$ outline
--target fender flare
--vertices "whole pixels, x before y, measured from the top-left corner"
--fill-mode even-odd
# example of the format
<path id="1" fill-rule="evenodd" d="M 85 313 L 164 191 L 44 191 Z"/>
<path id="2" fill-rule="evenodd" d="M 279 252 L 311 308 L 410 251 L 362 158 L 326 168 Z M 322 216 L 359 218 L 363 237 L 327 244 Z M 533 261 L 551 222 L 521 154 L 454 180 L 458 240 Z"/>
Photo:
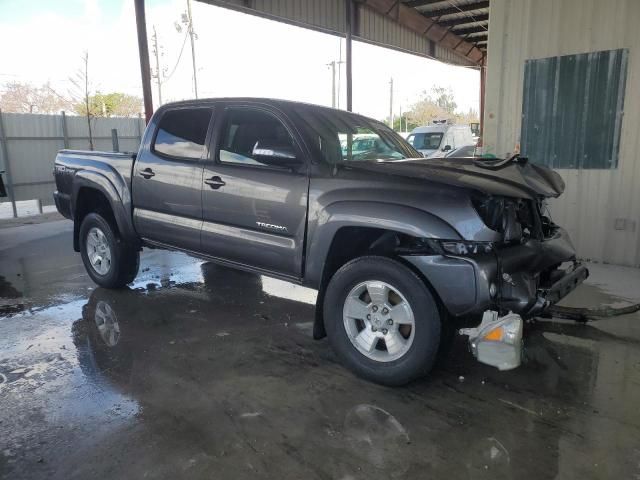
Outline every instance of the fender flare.
<path id="1" fill-rule="evenodd" d="M 73 182 L 73 189 L 71 197 L 71 211 L 74 222 L 74 249 L 79 250 L 79 242 L 78 235 L 80 226 L 76 220 L 77 201 L 79 193 L 82 188 L 88 188 L 98 191 L 104 195 L 109 203 L 122 239 L 128 242 L 136 243 L 138 239 L 134 229 L 130 212 L 131 198 L 127 185 L 122 181 L 119 189 L 108 177 L 101 173 L 95 171 L 81 170 L 75 174 Z"/>
<path id="2" fill-rule="evenodd" d="M 344 227 L 363 227 L 390 230 L 416 237 L 449 239 L 453 240 L 462 238 L 460 234 L 449 224 L 440 218 L 426 211 L 409 206 L 382 202 L 358 201 L 338 201 L 324 208 L 319 214 L 315 223 L 309 230 L 305 266 L 305 284 L 313 288 L 321 287 L 327 255 L 337 232 Z"/>

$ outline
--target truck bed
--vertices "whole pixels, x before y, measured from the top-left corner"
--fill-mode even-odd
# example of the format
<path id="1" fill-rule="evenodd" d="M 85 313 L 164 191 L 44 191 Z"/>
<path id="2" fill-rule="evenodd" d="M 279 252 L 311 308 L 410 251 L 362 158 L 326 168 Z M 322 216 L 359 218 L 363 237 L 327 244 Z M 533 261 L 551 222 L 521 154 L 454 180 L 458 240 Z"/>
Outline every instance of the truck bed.
<path id="1" fill-rule="evenodd" d="M 137 154 L 128 152 L 114 152 L 75 150 L 64 149 L 57 154 L 54 165 L 54 175 L 57 189 L 54 193 L 54 200 L 59 211 L 67 218 L 72 218 L 73 212 L 71 201 L 74 185 L 76 189 L 82 183 L 73 181 L 77 172 L 82 171 L 81 175 L 88 175 L 96 178 L 105 185 L 113 188 L 121 200 L 130 199 L 132 169 Z"/>

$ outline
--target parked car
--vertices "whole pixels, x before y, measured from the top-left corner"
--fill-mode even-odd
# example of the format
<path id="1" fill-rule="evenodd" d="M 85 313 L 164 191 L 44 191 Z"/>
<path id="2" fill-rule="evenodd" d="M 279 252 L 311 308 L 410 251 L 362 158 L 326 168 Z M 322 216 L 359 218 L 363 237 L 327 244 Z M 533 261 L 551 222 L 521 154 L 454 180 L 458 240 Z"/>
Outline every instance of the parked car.
<path id="1" fill-rule="evenodd" d="M 376 134 L 353 134 L 350 139 L 348 135 L 341 135 L 345 138 L 341 142 L 342 153 L 343 157 L 352 160 L 357 160 L 366 159 L 373 156 L 377 158 L 381 155 L 386 155 L 399 159 L 404 158 L 384 141 Z M 352 144 L 349 146 L 349 141 Z"/>
<path id="2" fill-rule="evenodd" d="M 382 123 L 359 115 L 318 106 L 277 100 L 241 98 L 200 100 L 168 104 L 158 109 L 147 127 L 138 154 L 61 150 L 55 159 L 56 206 L 64 216 L 74 221 L 73 248 L 80 253 L 90 278 L 103 287 L 118 288 L 132 281 L 138 272 L 140 250 L 144 247 L 178 250 L 225 265 L 292 281 L 318 290 L 314 338 L 326 336 L 342 361 L 362 377 L 390 385 L 402 384 L 429 372 L 445 335 L 459 326 L 476 327 L 465 331 L 479 360 L 505 370 L 519 365 L 523 320 L 537 314 L 575 288 L 589 273 L 577 260 L 568 234 L 545 214 L 544 199 L 561 195 L 565 185 L 556 172 L 515 157 L 504 160 L 454 159 L 427 159 Z M 385 149 L 354 155 L 352 143 L 345 153 L 339 139 L 363 134 L 375 136 Z"/>
<path id="3" fill-rule="evenodd" d="M 475 145 L 467 145 L 462 147 L 451 150 L 445 154 L 445 158 L 471 158 L 477 156 L 476 147 Z"/>
<path id="4" fill-rule="evenodd" d="M 437 123 L 432 125 L 419 127 L 415 128 L 407 138 L 408 142 L 425 157 L 430 158 L 438 158 L 446 156 L 447 152 L 466 146 L 476 145 L 476 141 L 473 137 L 470 127 L 467 125 L 453 125 L 445 123 Z"/>

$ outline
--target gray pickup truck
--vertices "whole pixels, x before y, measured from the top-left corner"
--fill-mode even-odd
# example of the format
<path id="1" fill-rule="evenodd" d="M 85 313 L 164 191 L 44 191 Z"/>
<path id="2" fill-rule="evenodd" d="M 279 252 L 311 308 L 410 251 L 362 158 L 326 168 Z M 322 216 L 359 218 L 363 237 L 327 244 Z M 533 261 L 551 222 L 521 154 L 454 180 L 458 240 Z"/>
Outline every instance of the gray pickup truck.
<path id="1" fill-rule="evenodd" d="M 55 159 L 56 204 L 59 211 L 74 222 L 73 246 L 80 253 L 89 275 L 99 286 L 120 288 L 133 281 L 139 268 L 139 253 L 143 247 L 177 250 L 218 263 L 287 280 L 319 290 L 313 337 L 327 337 L 341 360 L 362 377 L 388 385 L 401 385 L 430 371 L 446 333 L 463 326 L 477 359 L 502 369 L 518 366 L 524 320 L 538 314 L 567 294 L 587 277 L 588 269 L 576 262 L 574 249 L 566 233 L 545 214 L 545 198 L 560 196 L 565 186 L 557 173 L 517 157 L 501 160 L 477 159 L 425 159 L 404 140 L 378 121 L 347 112 L 306 104 L 269 99 L 238 98 L 190 101 L 165 105 L 152 116 L 137 154 L 61 150 Z M 370 151 L 352 150 L 354 136 L 379 137 Z"/>

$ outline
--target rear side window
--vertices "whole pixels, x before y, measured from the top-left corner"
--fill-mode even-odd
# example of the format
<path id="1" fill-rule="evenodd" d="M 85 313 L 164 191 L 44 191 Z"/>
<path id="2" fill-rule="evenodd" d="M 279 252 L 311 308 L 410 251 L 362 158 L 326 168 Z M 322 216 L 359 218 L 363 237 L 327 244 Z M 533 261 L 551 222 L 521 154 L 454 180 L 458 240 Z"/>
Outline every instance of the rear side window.
<path id="1" fill-rule="evenodd" d="M 162 116 L 153 146 L 153 150 L 160 154 L 177 158 L 198 160 L 203 155 L 208 126 L 211 116 L 211 108 L 183 108 L 168 111 Z"/>

